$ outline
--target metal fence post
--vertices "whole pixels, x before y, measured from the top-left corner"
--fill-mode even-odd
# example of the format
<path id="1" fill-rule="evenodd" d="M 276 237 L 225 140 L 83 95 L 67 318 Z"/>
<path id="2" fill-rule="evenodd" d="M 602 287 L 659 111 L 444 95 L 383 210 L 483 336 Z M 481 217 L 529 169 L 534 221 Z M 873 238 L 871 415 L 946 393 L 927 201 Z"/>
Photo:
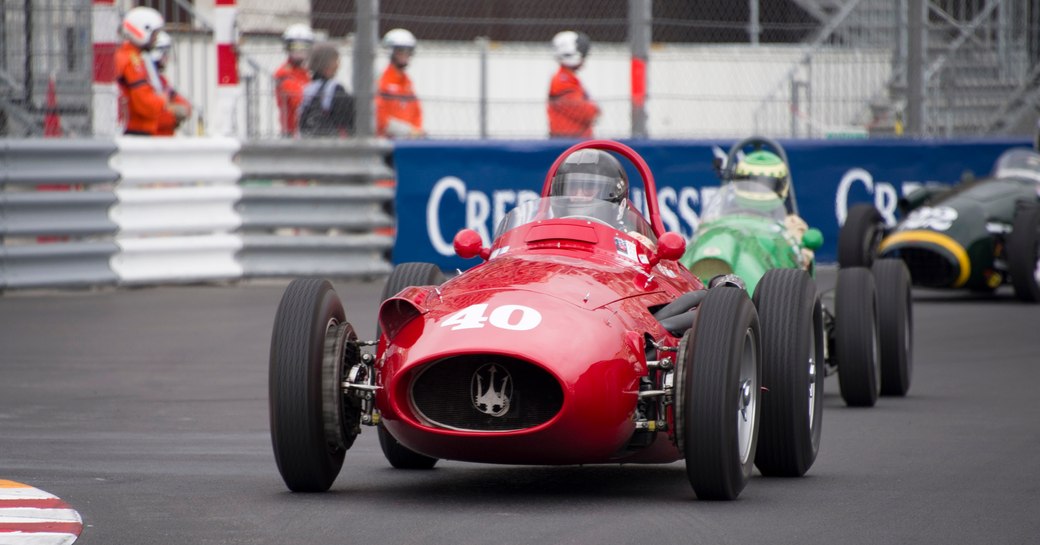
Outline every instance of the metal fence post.
<path id="1" fill-rule="evenodd" d="M 373 137 L 375 130 L 374 107 L 374 62 L 379 29 L 379 0 L 358 0 L 356 4 L 356 30 L 354 38 L 353 59 L 353 86 L 356 99 L 355 104 L 355 136 L 361 138 Z"/>
<path id="2" fill-rule="evenodd" d="M 477 45 L 480 53 L 479 70 L 479 116 L 480 138 L 485 140 L 488 136 L 488 121 L 487 117 L 488 105 L 488 60 L 489 38 L 484 36 L 476 38 Z"/>
<path id="3" fill-rule="evenodd" d="M 647 127 L 647 119 L 645 107 L 646 95 L 646 68 L 652 35 L 652 5 L 650 0 L 629 0 L 628 9 L 629 38 L 631 53 L 631 134 L 633 138 L 648 138 Z"/>
<path id="4" fill-rule="evenodd" d="M 761 31 L 760 20 L 759 0 L 749 0 L 749 31 L 751 45 L 759 45 Z"/>
<path id="5" fill-rule="evenodd" d="M 925 30 L 926 12 L 926 0 L 908 0 L 907 31 L 908 40 L 907 55 L 907 131 L 910 135 L 918 137 L 923 135 L 924 121 L 924 92 L 925 86 L 923 66 L 926 34 Z"/>

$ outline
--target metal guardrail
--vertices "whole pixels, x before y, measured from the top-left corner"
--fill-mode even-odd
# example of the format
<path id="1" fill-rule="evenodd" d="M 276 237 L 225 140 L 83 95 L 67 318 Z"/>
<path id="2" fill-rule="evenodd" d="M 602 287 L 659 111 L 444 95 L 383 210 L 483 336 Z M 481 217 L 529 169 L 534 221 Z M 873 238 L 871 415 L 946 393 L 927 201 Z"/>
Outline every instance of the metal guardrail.
<path id="1" fill-rule="evenodd" d="M 392 189 L 376 182 L 394 177 L 387 160 L 393 146 L 387 141 L 317 140 L 247 143 L 225 138 L 203 139 L 122 137 L 113 141 L 53 139 L 0 140 L 0 289 L 154 284 L 235 280 L 239 278 L 305 276 L 368 277 L 386 274 L 392 269 L 387 256 L 393 245 Z"/>
<path id="2" fill-rule="evenodd" d="M 244 143 L 239 155 L 242 180 L 312 180 L 321 183 L 366 183 L 376 180 L 393 178 L 393 171 L 385 161 L 392 151 L 392 143 L 384 140 L 298 139 L 294 140 L 273 140 Z"/>

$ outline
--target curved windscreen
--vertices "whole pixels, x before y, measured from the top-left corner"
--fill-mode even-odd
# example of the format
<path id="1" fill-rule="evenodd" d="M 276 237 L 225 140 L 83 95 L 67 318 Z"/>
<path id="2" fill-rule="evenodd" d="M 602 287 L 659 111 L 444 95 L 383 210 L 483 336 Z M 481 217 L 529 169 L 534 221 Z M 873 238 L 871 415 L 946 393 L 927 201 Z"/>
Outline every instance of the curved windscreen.
<path id="1" fill-rule="evenodd" d="M 701 215 L 701 222 L 709 222 L 725 216 L 736 215 L 747 215 L 760 216 L 782 222 L 788 213 L 784 201 L 773 190 L 771 185 L 746 180 L 744 181 L 732 181 L 721 186 L 712 198 L 706 202 Z"/>
<path id="2" fill-rule="evenodd" d="M 620 205 L 603 200 L 578 197 L 544 197 L 521 203 L 504 217 L 496 229 L 494 235 L 495 240 L 508 231 L 529 223 L 553 219 L 580 219 L 605 224 L 617 230 L 625 232 L 636 232 L 647 237 L 652 241 L 657 241 L 650 225 L 642 215 L 625 205 Z"/>
<path id="3" fill-rule="evenodd" d="M 998 158 L 993 170 L 993 177 L 1000 179 L 1013 178 L 1030 180 L 1040 182 L 1040 155 L 1028 149 L 1020 148 L 1006 151 Z"/>

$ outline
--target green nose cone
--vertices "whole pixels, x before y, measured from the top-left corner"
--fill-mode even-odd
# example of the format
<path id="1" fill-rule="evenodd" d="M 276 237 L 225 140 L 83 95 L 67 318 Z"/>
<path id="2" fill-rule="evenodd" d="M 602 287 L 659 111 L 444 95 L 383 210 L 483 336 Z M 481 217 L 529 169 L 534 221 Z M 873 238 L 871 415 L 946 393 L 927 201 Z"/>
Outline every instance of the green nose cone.
<path id="1" fill-rule="evenodd" d="M 802 243 L 807 249 L 815 251 L 823 245 L 823 236 L 821 231 L 816 228 L 810 228 L 803 234 Z"/>

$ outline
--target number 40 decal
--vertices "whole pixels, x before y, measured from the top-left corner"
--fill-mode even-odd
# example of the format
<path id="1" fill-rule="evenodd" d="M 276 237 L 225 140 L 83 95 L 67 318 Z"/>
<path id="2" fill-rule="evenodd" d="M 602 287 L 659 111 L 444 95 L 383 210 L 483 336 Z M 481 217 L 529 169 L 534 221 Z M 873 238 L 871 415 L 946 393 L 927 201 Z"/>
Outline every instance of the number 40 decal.
<path id="1" fill-rule="evenodd" d="M 504 305 L 494 308 L 487 316 L 488 304 L 476 304 L 468 307 L 446 318 L 440 325 L 444 327 L 451 326 L 452 330 L 483 328 L 486 323 L 501 329 L 520 331 L 525 331 L 533 329 L 539 325 L 542 319 L 541 314 L 535 309 L 520 305 Z"/>

